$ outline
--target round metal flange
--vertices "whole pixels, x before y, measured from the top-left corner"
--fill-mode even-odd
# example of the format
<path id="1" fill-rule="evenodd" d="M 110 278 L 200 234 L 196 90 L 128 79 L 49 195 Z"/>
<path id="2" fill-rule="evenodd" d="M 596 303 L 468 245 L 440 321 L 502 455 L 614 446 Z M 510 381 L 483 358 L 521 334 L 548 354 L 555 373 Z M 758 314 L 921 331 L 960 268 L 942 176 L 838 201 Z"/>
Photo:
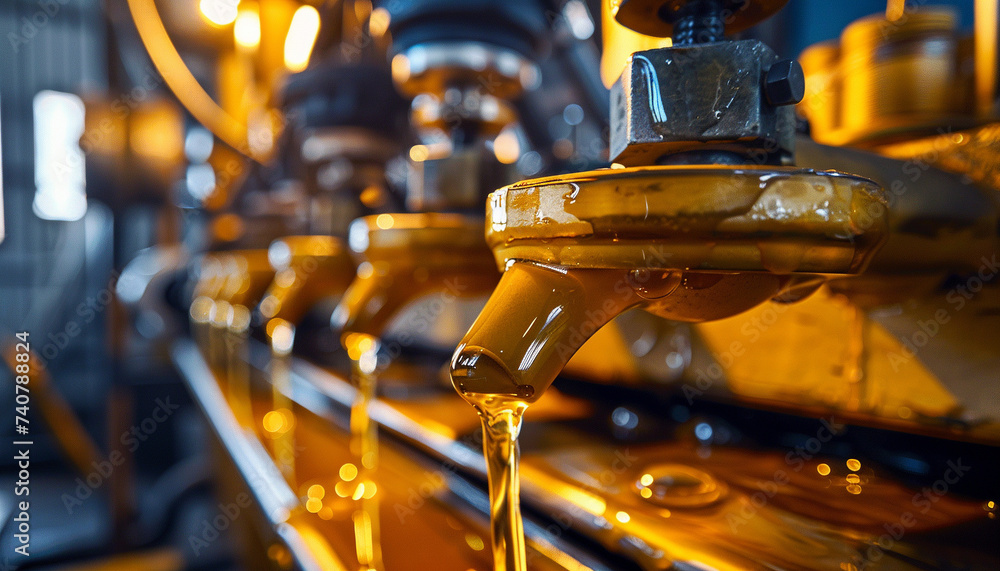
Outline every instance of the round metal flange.
<path id="1" fill-rule="evenodd" d="M 458 214 L 436 213 L 392 213 L 367 216 L 356 220 L 351 224 L 349 235 L 350 249 L 370 261 L 384 261 L 400 264 L 411 262 L 421 265 L 439 265 L 448 264 L 482 266 L 493 272 L 493 260 L 483 238 L 483 218 Z"/>
<path id="2" fill-rule="evenodd" d="M 501 267 L 514 259 L 565 267 L 683 270 L 687 271 L 764 272 L 772 274 L 853 274 L 861 271 L 887 236 L 886 199 L 880 186 L 868 179 L 847 174 L 782 167 L 663 166 L 600 170 L 524 181 L 491 193 L 487 213 L 487 241 Z"/>
<path id="3" fill-rule="evenodd" d="M 645 35 L 657 37 L 671 37 L 674 32 L 674 24 L 685 5 L 689 4 L 692 0 L 608 0 L 610 4 L 611 13 L 621 25 Z M 718 0 L 719 14 L 727 34 L 741 31 L 771 16 L 786 4 L 788 0 Z"/>
<path id="4" fill-rule="evenodd" d="M 502 99 L 517 97 L 523 90 L 535 88 L 540 80 L 539 68 L 524 56 L 514 51 L 471 41 L 418 44 L 393 56 L 391 63 L 393 80 L 400 91 L 412 97 L 422 93 L 444 94 L 451 87 L 466 85 L 481 87 L 487 85 L 492 96 Z"/>

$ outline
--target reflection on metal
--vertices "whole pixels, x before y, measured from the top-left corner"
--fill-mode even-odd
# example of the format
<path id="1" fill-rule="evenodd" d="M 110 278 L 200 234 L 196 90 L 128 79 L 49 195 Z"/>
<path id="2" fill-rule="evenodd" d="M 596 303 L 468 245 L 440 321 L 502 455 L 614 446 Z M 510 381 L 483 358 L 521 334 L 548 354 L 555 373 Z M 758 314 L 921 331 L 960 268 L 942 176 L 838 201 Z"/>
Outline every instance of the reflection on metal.
<path id="1" fill-rule="evenodd" d="M 297 482 L 295 475 L 295 459 L 294 420 L 291 401 L 286 397 L 290 383 L 290 359 L 295 333 L 295 326 L 281 318 L 273 318 L 268 324 L 268 332 L 271 342 L 271 369 L 272 403 L 271 409 L 264 417 L 264 428 L 274 445 L 274 456 L 281 471 L 290 485 L 295 486 Z M 275 420 L 268 423 L 268 416 Z"/>
<path id="2" fill-rule="evenodd" d="M 378 425 L 370 419 L 370 407 L 375 398 L 377 381 L 376 373 L 379 344 L 377 338 L 359 333 L 348 333 L 345 342 L 345 347 L 352 361 L 351 380 L 357 391 L 350 413 L 351 450 L 357 463 L 349 479 L 355 481 L 355 487 L 351 495 L 358 506 L 353 515 L 356 539 L 357 562 L 363 567 L 379 571 L 383 569 L 380 533 L 379 496 L 373 476 L 378 468 Z"/>
<path id="3" fill-rule="evenodd" d="M 663 107 L 663 103 L 655 68 L 646 56 L 641 55 L 637 55 L 633 58 L 639 62 L 642 75 L 646 79 L 645 83 L 649 99 L 649 108 L 652 114 L 653 123 L 664 123 L 668 120 Z"/>
<path id="4" fill-rule="evenodd" d="M 416 97 L 411 118 L 421 137 L 361 150 L 381 163 L 402 147 L 409 152 L 407 206 L 420 212 L 382 212 L 392 195 L 382 184 L 350 186 L 374 214 L 353 220 L 347 247 L 328 236 L 291 236 L 273 242 L 264 263 L 260 249 L 206 255 L 189 314 L 202 353 L 181 343 L 174 359 L 209 362 L 181 365 L 202 407 L 227 410 L 209 421 L 229 424 L 251 444 L 226 446 L 240 466 L 249 446 L 283 497 L 270 531 L 285 539 L 266 547 L 273 564 L 382 570 L 420 567 L 413 554 L 430 550 L 444 567 L 508 570 L 603 568 L 685 569 L 935 567 L 955 530 L 991 531 L 996 508 L 978 483 L 976 501 L 941 493 L 893 546 L 879 545 L 888 522 L 902 521 L 944 463 L 933 455 L 977 450 L 976 471 L 1000 438 L 989 394 L 999 357 L 994 346 L 1000 300 L 983 271 L 1000 245 L 996 124 L 985 123 L 987 73 L 970 77 L 970 41 L 957 35 L 954 14 L 890 2 L 885 15 L 853 23 L 840 42 L 816 47 L 802 58 L 813 79 L 802 105 L 817 139 L 867 150 L 795 142 L 791 103 L 801 96 L 795 67 L 758 41 L 721 42 L 634 55 L 616 96 L 615 167 L 531 180 L 503 187 L 488 198 L 486 220 L 466 213 L 482 204 L 488 165 L 527 155 L 508 97 L 534 85 L 536 68 L 527 57 L 470 43 L 417 43 L 395 51 L 392 66 L 398 84 Z M 675 8 L 684 45 L 703 32 L 721 40 L 723 2 L 622 0 L 603 4 L 605 12 L 649 33 L 669 32 Z M 450 329 L 426 319 L 415 325 L 400 318 L 422 298 L 441 293 L 442 302 L 494 292 L 444 370 L 429 363 Z M 360 152 L 350 131 L 312 131 L 290 147 L 314 168 Z M 344 18 L 392 36 L 400 23 L 362 2 L 345 4 Z M 728 32 L 771 14 L 783 1 L 747 2 Z M 953 312 L 943 299 L 974 278 L 984 293 Z M 995 555 L 971 548 L 956 555 L 966 567 L 995 567 Z M 344 190 L 357 161 L 327 174 L 324 191 Z M 903 445 L 863 456 L 869 433 Z M 582 123 L 582 107 L 557 102 L 567 127 Z M 484 70 L 497 76 L 499 95 L 474 85 Z M 693 16 L 700 5 L 720 26 L 702 31 Z M 259 208 L 296 217 L 273 194 Z M 303 50 L 287 67 L 306 66 L 311 50 Z M 591 33 L 580 20 L 567 31 L 583 38 Z M 250 54 L 260 39 L 235 37 Z M 617 137 L 643 123 L 642 137 Z M 952 120 L 962 130 L 931 133 Z M 979 36 L 996 44 L 995 29 Z"/>
<path id="5" fill-rule="evenodd" d="M 166 83 L 181 102 L 193 116 L 214 134 L 233 148 L 249 155 L 247 128 L 223 110 L 201 86 L 185 64 L 169 36 L 159 16 L 159 11 L 153 0 L 127 0 L 136 27 L 150 57 Z M 260 159 L 264 157 L 257 156 L 251 158 Z"/>

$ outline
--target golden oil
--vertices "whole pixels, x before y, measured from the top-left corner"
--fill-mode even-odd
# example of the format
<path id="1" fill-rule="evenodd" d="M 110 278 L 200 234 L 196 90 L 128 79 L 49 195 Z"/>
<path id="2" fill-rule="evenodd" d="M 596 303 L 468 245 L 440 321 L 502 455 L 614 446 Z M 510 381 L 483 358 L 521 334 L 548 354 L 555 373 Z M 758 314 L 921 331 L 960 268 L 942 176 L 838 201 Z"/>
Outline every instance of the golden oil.
<path id="1" fill-rule="evenodd" d="M 577 350 L 601 327 L 629 308 L 640 307 L 663 317 L 683 321 L 705 321 L 733 316 L 782 293 L 789 301 L 809 295 L 825 281 L 825 275 L 861 272 L 885 237 L 885 201 L 878 186 L 859 177 L 792 169 L 697 167 L 638 167 L 530 180 L 491 193 L 488 209 L 487 240 L 505 271 L 490 300 L 454 353 L 451 370 L 453 385 L 481 416 L 489 483 L 495 569 L 525 570 L 523 529 L 518 498 L 518 440 L 523 412 L 544 393 Z"/>
<path id="2" fill-rule="evenodd" d="M 359 471 L 352 497 L 359 503 L 354 513 L 355 545 L 359 564 L 364 568 L 381 569 L 379 498 L 375 489 L 374 476 L 378 461 L 378 440 L 377 427 L 370 417 L 370 407 L 376 396 L 380 337 L 396 315 L 409 304 L 428 294 L 448 290 L 457 297 L 481 296 L 490 292 L 500 277 L 482 237 L 482 219 L 443 214 L 383 214 L 359 219 L 352 224 L 352 249 L 365 258 L 358 268 L 356 277 L 344 294 L 332 317 L 333 326 L 341 330 L 341 342 L 352 362 L 351 379 L 357 393 L 350 413 L 351 451 Z"/>

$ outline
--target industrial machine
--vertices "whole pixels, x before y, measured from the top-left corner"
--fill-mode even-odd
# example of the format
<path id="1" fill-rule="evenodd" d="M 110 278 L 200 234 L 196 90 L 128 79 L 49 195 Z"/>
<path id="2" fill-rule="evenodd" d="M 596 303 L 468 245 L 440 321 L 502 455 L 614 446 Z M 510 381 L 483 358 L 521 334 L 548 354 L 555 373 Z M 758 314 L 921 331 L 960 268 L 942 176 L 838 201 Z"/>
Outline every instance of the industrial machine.
<path id="1" fill-rule="evenodd" d="M 225 536 L 235 569 L 470 570 L 997 569 L 1000 565 L 1000 269 L 999 4 L 990 0 L 962 6 L 891 1 L 828 37 L 794 30 L 803 3 L 821 15 L 841 7 L 795 0 L 267 0 L 200 3 L 198 10 L 215 24 L 211 42 L 183 26 L 184 8 L 150 0 L 127 0 L 108 12 L 138 40 L 172 99 L 162 121 L 185 131 L 183 151 L 137 153 L 135 145 L 102 143 L 87 177 L 104 182 L 104 201 L 152 204 L 163 231 L 121 266 L 113 341 L 121 361 L 146 361 L 173 369 L 201 418 L 212 493 L 222 518 L 184 534 L 183 546 L 128 536 L 104 564 L 152 568 L 213 568 L 198 555 Z M 52 383 L 37 382 L 55 438 L 84 472 L 99 443 L 72 444 L 83 430 Z M 120 530 L 130 526 L 127 473 L 115 488 Z M 211 70 L 216 86 L 201 88 L 191 61 Z M 116 119 L 123 134 L 143 120 L 135 109 Z M 144 178 L 115 174 L 141 154 Z M 89 115 L 115 108 L 96 97 L 85 106 Z M 788 54 L 792 35 L 818 42 Z M 116 370 L 122 388 L 142 367 Z M 25 568 L 51 568 L 27 558 Z"/>

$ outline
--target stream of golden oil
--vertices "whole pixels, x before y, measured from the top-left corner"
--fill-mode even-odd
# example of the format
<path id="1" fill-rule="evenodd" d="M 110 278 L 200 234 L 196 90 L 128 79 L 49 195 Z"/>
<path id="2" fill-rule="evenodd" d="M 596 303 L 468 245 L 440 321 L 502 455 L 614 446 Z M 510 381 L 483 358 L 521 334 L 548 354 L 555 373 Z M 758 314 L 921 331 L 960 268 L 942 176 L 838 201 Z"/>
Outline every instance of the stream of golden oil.
<path id="1" fill-rule="evenodd" d="M 518 440 L 523 413 L 529 404 L 523 400 L 499 395 L 469 393 L 463 396 L 474 405 L 480 413 L 483 429 L 483 447 L 487 468 L 489 489 L 492 545 L 495 570 L 526 570 L 523 524 L 519 501 L 519 457 Z"/>
<path id="2" fill-rule="evenodd" d="M 224 356 L 226 387 L 232 403 L 234 412 L 240 422 L 247 426 L 251 426 L 253 422 L 252 418 L 250 388 L 249 347 L 248 343 L 249 335 L 250 313 L 246 307 L 240 304 L 226 305 L 228 312 L 225 322 L 220 324 Z"/>
<path id="3" fill-rule="evenodd" d="M 295 330 L 294 325 L 280 318 L 274 318 L 268 327 L 271 347 L 271 381 L 272 395 L 271 420 L 265 417 L 265 427 L 272 439 L 274 456 L 280 470 L 290 484 L 295 485 L 295 448 L 292 407 L 291 399 L 288 394 L 291 383 L 291 353 L 294 342 Z"/>
<path id="4" fill-rule="evenodd" d="M 345 336 L 345 345 L 352 362 L 352 382 L 357 390 L 350 413 L 351 451 L 357 462 L 359 471 L 352 497 L 359 504 L 353 515 L 355 530 L 357 559 L 363 569 L 383 570 L 380 538 L 379 499 L 374 478 L 378 460 L 378 440 L 377 425 L 371 420 L 370 407 L 376 396 L 378 340 L 374 336 L 358 333 L 350 333 Z"/>
<path id="5" fill-rule="evenodd" d="M 523 414 L 529 405 L 540 398 L 575 351 L 599 328 L 625 310 L 640 303 L 643 299 L 629 283 L 627 270 L 582 270 L 553 268 L 527 263 L 514 263 L 508 268 L 483 312 L 461 344 L 452 363 L 452 380 L 459 393 L 474 406 L 481 417 L 490 496 L 491 528 L 495 571 L 522 571 L 526 569 L 523 523 L 519 502 L 519 463 L 518 440 Z"/>
<path id="6" fill-rule="evenodd" d="M 847 357 L 845 371 L 845 380 L 850 390 L 848 401 L 848 409 L 856 411 L 873 411 L 878 404 L 873 400 L 873 386 L 867 370 L 868 355 L 867 351 L 868 319 L 863 308 L 852 306 L 849 337 L 847 341 Z"/>

